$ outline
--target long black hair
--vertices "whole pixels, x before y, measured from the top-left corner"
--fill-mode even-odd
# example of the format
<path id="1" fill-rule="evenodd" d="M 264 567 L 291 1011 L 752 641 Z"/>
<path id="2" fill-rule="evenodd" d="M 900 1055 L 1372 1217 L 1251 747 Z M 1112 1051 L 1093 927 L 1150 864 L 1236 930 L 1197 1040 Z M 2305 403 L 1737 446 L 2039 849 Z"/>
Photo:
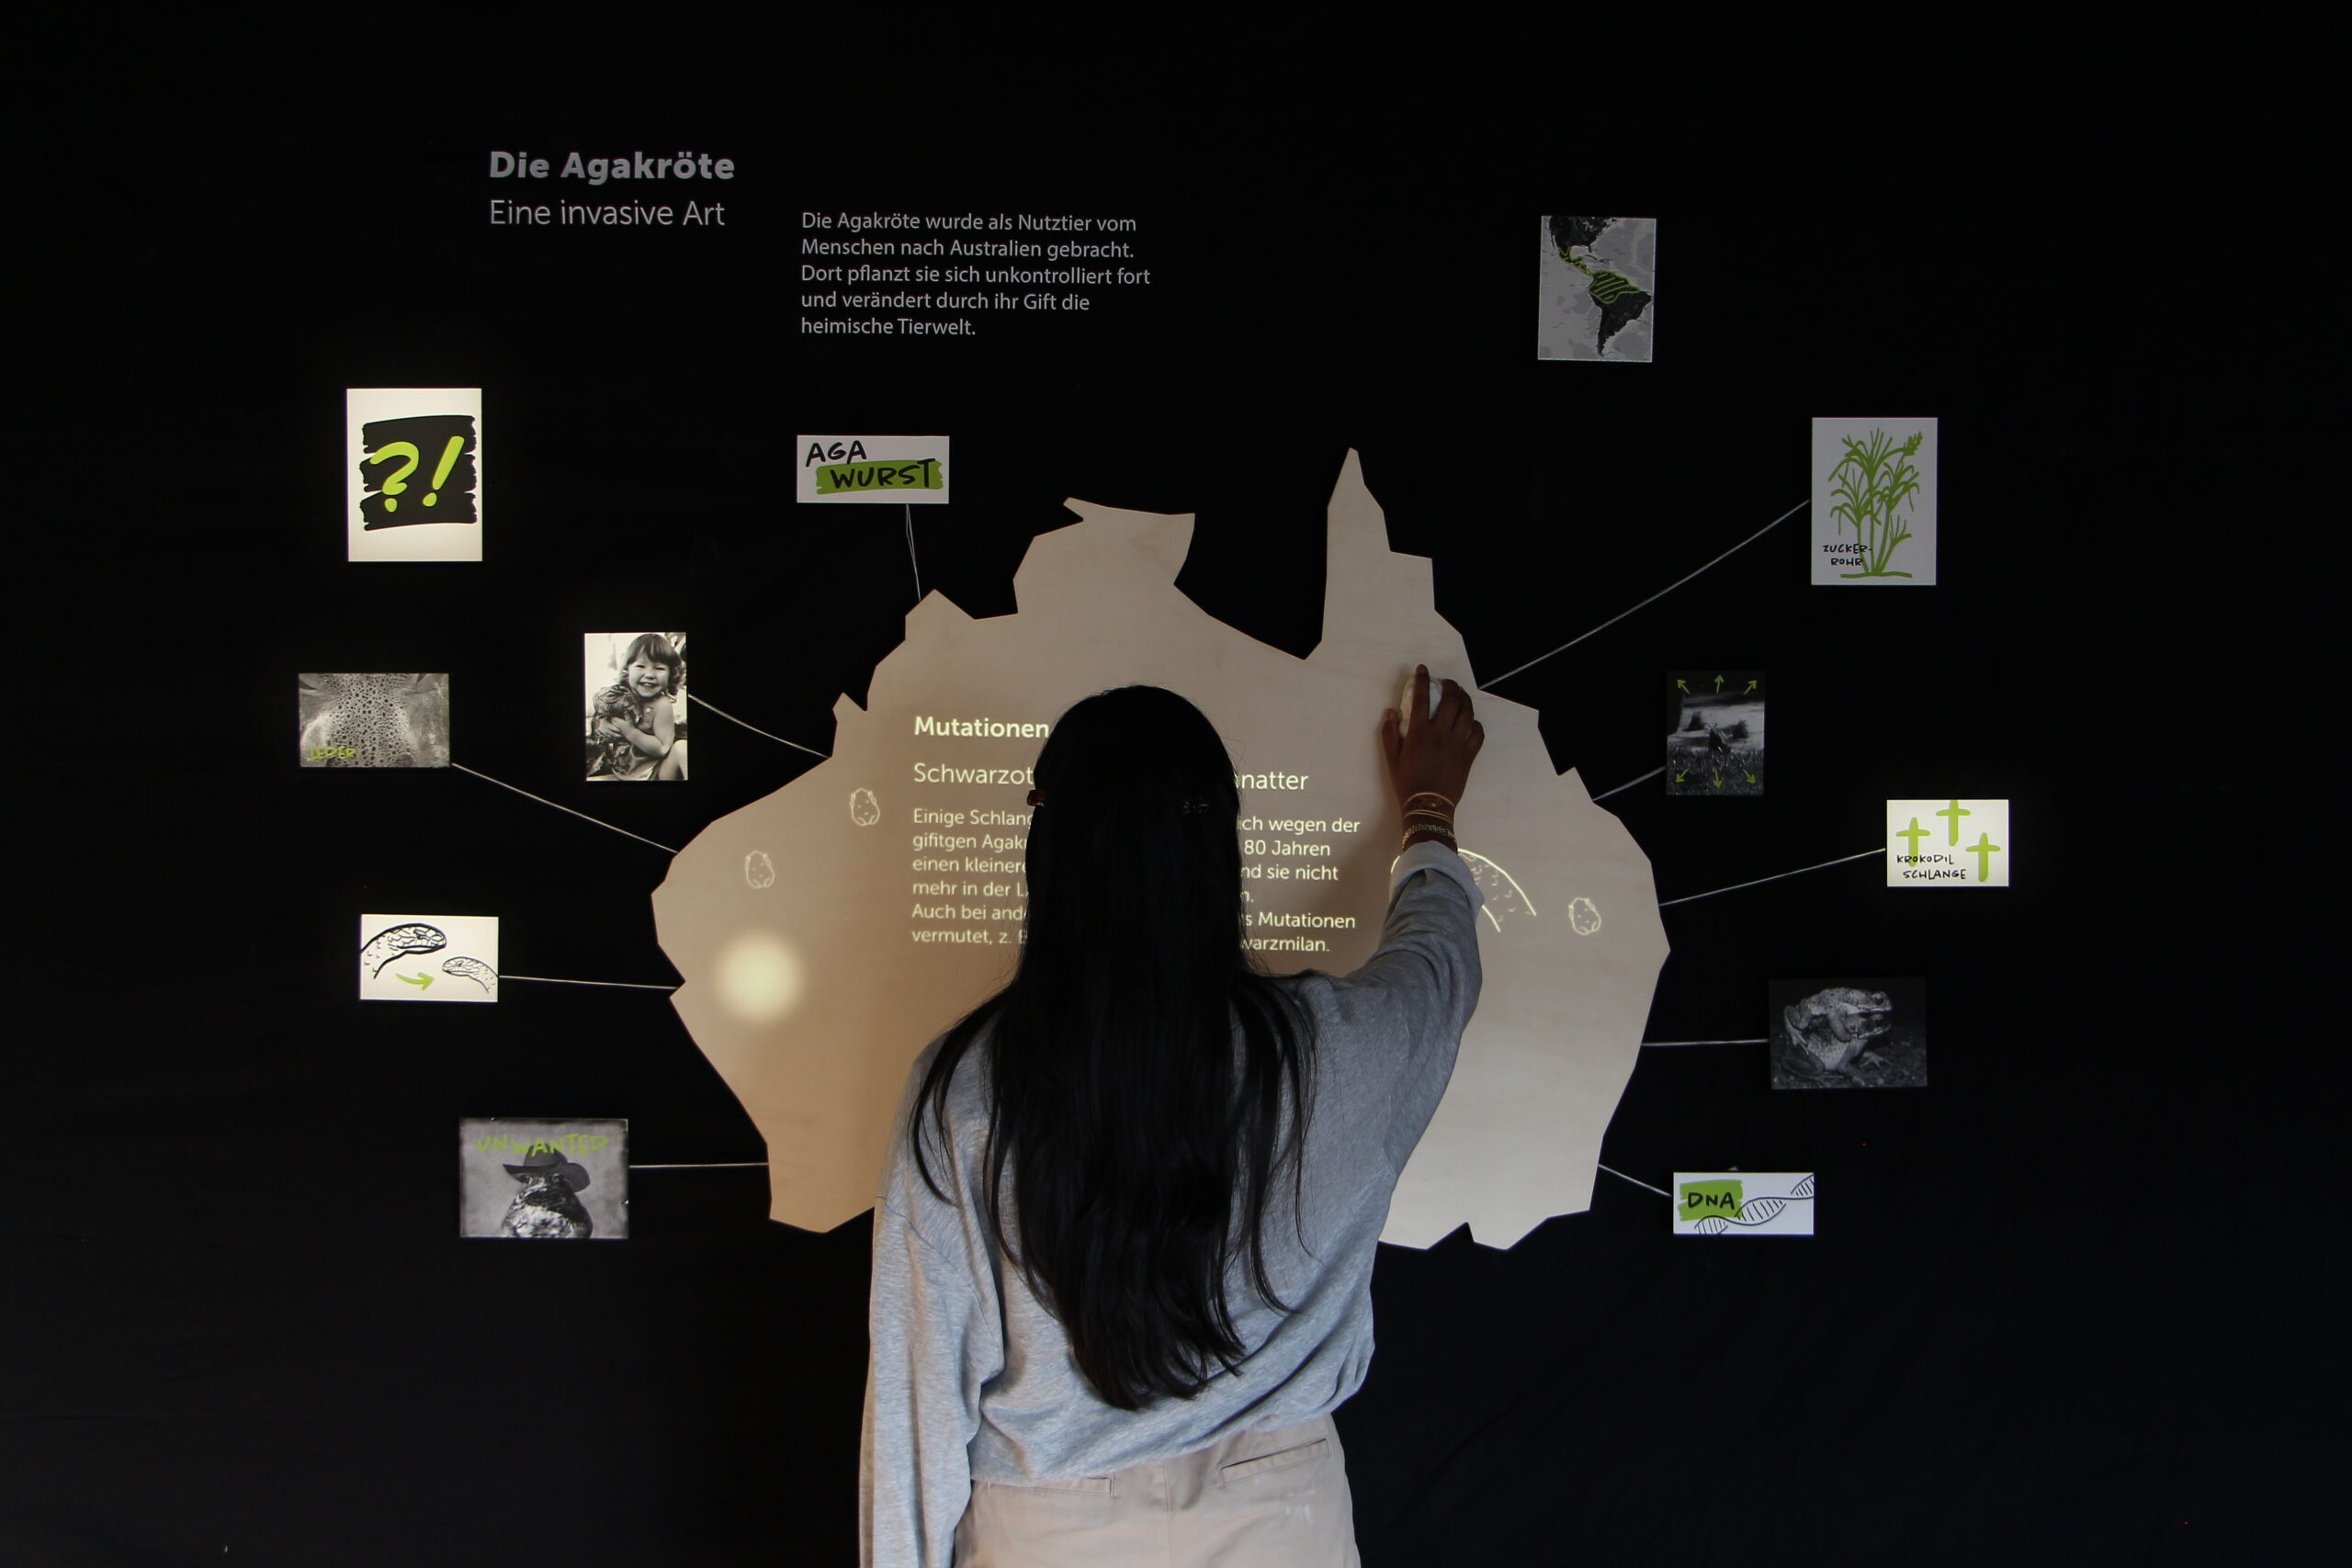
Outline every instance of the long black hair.
<path id="1" fill-rule="evenodd" d="M 1034 769 L 1038 798 L 1026 841 L 1026 940 L 1012 981 L 949 1032 L 915 1100 L 910 1139 L 924 1182 L 944 1201 L 923 1152 L 926 1107 L 945 1142 L 948 1090 L 959 1062 L 982 1039 L 991 1074 L 987 1203 L 998 1243 L 1067 1331 L 1079 1369 L 1106 1404 L 1136 1411 L 1165 1396 L 1190 1398 L 1245 1353 L 1226 1298 L 1226 1274 L 1243 1251 L 1256 1294 L 1285 1313 L 1267 1274 L 1263 1236 L 1269 1198 L 1286 1168 L 1298 1223 L 1301 1150 L 1312 1099 L 1313 1021 L 1250 960 L 1245 942 L 1237 794 L 1229 756 L 1210 722 L 1184 698 L 1153 686 L 1128 686 L 1080 701 L 1054 727 Z M 1008 1170 L 1018 1241 L 1007 1223 Z"/>

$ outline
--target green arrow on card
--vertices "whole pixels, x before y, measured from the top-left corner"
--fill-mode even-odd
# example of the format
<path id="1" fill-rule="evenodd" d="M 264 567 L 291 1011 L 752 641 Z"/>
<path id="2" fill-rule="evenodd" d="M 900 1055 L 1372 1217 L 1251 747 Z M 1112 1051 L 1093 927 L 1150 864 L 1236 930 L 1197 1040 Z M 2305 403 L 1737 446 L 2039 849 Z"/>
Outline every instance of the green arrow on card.
<path id="1" fill-rule="evenodd" d="M 1758 682 L 1750 679 L 1741 694 L 1745 694 L 1748 692 L 1752 692 L 1757 689 Z"/>
<path id="2" fill-rule="evenodd" d="M 1678 689 L 1688 694 L 1690 690 L 1686 682 L 1678 678 L 1675 682 Z"/>
<path id="3" fill-rule="evenodd" d="M 1719 673 L 1713 680 L 1716 694 L 1720 694 L 1724 679 Z"/>
<path id="4" fill-rule="evenodd" d="M 414 976 L 401 976 L 396 974 L 396 978 L 403 982 L 416 986 L 422 990 L 429 988 L 432 982 L 432 976 L 424 974 Z"/>

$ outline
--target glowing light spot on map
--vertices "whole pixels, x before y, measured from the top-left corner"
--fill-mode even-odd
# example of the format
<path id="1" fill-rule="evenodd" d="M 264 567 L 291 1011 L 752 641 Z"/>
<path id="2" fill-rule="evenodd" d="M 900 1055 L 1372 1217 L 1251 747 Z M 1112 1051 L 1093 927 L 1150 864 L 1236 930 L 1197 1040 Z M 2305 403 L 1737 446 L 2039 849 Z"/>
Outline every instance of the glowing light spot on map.
<path id="1" fill-rule="evenodd" d="M 767 1024 L 782 1021 L 796 1010 L 806 989 L 804 966 L 791 946 L 771 932 L 752 930 L 733 937 L 719 951 L 715 967 L 717 990 L 721 1006 L 735 1019 L 744 1023 Z"/>

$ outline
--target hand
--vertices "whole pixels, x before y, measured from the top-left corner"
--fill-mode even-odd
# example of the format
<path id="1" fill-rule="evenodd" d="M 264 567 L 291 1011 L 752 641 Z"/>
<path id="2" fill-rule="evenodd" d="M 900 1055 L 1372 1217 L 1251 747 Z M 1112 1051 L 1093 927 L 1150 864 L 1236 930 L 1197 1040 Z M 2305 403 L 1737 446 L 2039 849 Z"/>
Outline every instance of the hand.
<path id="1" fill-rule="evenodd" d="M 620 721 L 616 717 L 605 716 L 597 721 L 597 733 L 607 739 L 617 739 L 623 738 Z"/>
<path id="2" fill-rule="evenodd" d="M 1483 745 L 1484 728 L 1474 719 L 1469 695 L 1453 680 L 1442 681 L 1443 694 L 1433 715 L 1429 712 L 1430 674 L 1425 665 L 1417 667 L 1411 692 L 1416 719 L 1408 731 L 1401 728 L 1397 709 L 1384 710 L 1380 735 L 1392 785 L 1400 805 L 1416 794 L 1433 792 L 1457 802 L 1461 800 L 1471 765 Z"/>

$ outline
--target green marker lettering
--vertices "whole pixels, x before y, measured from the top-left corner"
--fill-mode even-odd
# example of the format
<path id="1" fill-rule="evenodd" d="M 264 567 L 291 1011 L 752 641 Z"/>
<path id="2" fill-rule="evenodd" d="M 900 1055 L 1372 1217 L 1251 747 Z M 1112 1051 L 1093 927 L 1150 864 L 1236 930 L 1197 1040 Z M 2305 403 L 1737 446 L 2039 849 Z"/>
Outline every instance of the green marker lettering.
<path id="1" fill-rule="evenodd" d="M 1686 1182 L 1680 1185 L 1678 1205 L 1679 1217 L 1692 1222 L 1713 1214 L 1736 1221 L 1742 1217 L 1743 1182 L 1737 1179 Z"/>
<path id="2" fill-rule="evenodd" d="M 944 482 L 937 459 L 922 458 L 900 461 L 885 460 L 826 465 L 818 468 L 816 491 L 820 496 L 892 490 L 944 490 Z"/>

